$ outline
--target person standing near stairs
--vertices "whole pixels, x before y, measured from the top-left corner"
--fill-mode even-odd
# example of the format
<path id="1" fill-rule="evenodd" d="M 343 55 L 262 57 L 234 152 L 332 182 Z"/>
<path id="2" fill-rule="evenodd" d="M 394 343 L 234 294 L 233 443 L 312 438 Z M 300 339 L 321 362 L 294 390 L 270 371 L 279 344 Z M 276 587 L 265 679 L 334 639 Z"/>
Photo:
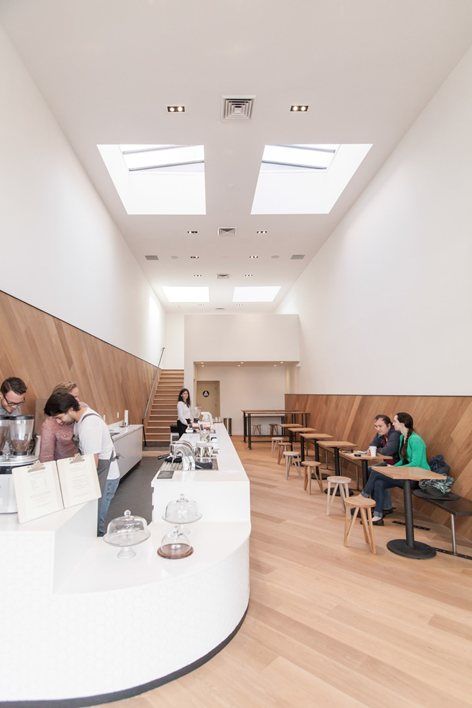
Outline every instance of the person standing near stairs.
<path id="1" fill-rule="evenodd" d="M 177 425 L 179 436 L 179 438 L 185 433 L 187 428 L 192 422 L 191 412 L 190 408 L 191 404 L 189 389 L 183 388 L 179 393 L 177 405 Z"/>

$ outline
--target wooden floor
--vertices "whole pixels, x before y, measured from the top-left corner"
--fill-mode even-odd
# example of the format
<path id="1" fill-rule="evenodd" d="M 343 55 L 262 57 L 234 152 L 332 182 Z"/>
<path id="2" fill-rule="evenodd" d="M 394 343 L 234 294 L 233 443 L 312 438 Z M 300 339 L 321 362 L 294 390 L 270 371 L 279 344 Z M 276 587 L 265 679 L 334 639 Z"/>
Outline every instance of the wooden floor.
<path id="1" fill-rule="evenodd" d="M 472 705 L 472 562 L 440 554 L 432 560 L 414 561 L 395 556 L 385 548 L 386 541 L 403 535 L 403 527 L 390 523 L 375 529 L 377 555 L 372 557 L 364 543 L 360 525 L 352 532 L 350 549 L 343 546 L 343 517 L 338 499 L 329 518 L 325 512 L 325 496 L 315 490 L 312 497 L 303 492 L 302 481 L 295 476 L 287 482 L 265 445 L 259 444 L 250 452 L 237 438 L 233 438 L 251 481 L 252 524 L 251 563 L 251 600 L 245 623 L 230 644 L 207 664 L 183 678 L 132 699 L 116 702 L 115 706 L 188 708 L 292 706 L 411 706 L 446 707 Z M 447 531 L 438 528 L 437 532 L 417 532 L 416 538 L 447 547 Z"/>

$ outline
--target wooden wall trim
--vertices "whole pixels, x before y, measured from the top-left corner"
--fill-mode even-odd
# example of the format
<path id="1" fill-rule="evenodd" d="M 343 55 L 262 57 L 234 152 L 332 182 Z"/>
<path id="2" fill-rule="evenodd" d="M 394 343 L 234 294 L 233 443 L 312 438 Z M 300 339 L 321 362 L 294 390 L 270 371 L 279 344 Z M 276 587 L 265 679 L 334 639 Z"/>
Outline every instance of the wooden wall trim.
<path id="1" fill-rule="evenodd" d="M 415 428 L 425 441 L 429 458 L 437 454 L 442 454 L 451 466 L 451 473 L 455 478 L 454 491 L 472 501 L 472 396 L 400 396 L 301 394 L 286 394 L 285 401 L 287 409 L 309 411 L 309 424 L 319 430 L 356 443 L 361 449 L 365 449 L 373 436 L 373 415 L 385 413 L 392 418 L 396 412 L 405 411 L 413 415 Z M 415 499 L 415 506 L 421 513 L 437 523 L 449 525 L 449 515 L 430 504 Z M 457 519 L 457 531 L 465 538 L 472 539 L 472 517 Z"/>
<path id="2" fill-rule="evenodd" d="M 77 381 L 82 399 L 101 414 L 105 414 L 108 423 L 114 422 L 118 411 L 121 420 L 125 409 L 129 410 L 130 423 L 141 423 L 149 393 L 157 368 L 151 364 L 26 303 L 0 291 L 0 330 L 2 334 L 0 353 L 0 383 L 6 376 L 20 376 L 28 386 L 27 399 L 22 411 L 34 414 L 50 394 L 52 389 L 58 382 L 69 379 Z"/>

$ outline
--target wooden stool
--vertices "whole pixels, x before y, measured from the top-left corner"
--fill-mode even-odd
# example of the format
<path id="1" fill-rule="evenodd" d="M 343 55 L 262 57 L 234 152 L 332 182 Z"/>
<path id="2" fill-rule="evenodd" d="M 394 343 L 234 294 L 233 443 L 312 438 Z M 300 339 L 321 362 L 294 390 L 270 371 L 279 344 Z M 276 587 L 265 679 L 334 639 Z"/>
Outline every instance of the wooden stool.
<path id="1" fill-rule="evenodd" d="M 285 467 L 286 475 L 286 479 L 289 479 L 289 475 L 291 466 L 293 465 L 297 467 L 299 476 L 300 476 L 300 462 L 301 458 L 299 452 L 289 450 L 283 452 L 285 459 L 286 469 Z"/>
<path id="2" fill-rule="evenodd" d="M 306 491 L 308 486 L 309 494 L 311 495 L 311 484 L 312 478 L 316 480 L 319 486 L 321 492 L 323 492 L 322 478 L 320 469 L 321 463 L 313 460 L 306 460 L 301 463 L 304 469 L 304 490 Z"/>
<path id="3" fill-rule="evenodd" d="M 281 462 L 282 457 L 283 453 L 287 450 L 290 450 L 291 446 L 290 442 L 286 441 L 288 442 L 283 441 L 278 443 L 277 458 L 277 463 L 280 464 Z"/>
<path id="4" fill-rule="evenodd" d="M 280 433 L 280 429 L 279 424 L 274 423 L 270 423 L 269 426 L 269 432 L 270 436 L 278 436 Z"/>
<path id="5" fill-rule="evenodd" d="M 371 552 L 375 555 L 376 551 L 373 533 L 372 512 L 372 508 L 375 507 L 375 500 L 359 495 L 351 498 L 345 498 L 344 501 L 346 514 L 345 519 L 344 545 L 348 546 L 349 537 L 359 512 L 360 512 L 365 541 L 368 545 Z"/>
<path id="6" fill-rule="evenodd" d="M 277 447 L 279 443 L 286 441 L 286 439 L 282 436 L 271 437 L 271 454 L 273 454 Z"/>
<path id="7" fill-rule="evenodd" d="M 252 427 L 252 435 L 261 435 L 262 433 L 262 431 L 261 424 L 253 424 Z"/>
<path id="8" fill-rule="evenodd" d="M 335 496 L 338 489 L 339 489 L 340 497 L 342 499 L 344 507 L 346 498 L 349 498 L 349 484 L 352 480 L 348 477 L 335 475 L 327 477 L 328 486 L 327 489 L 327 508 L 326 512 L 329 516 L 332 501 Z"/>

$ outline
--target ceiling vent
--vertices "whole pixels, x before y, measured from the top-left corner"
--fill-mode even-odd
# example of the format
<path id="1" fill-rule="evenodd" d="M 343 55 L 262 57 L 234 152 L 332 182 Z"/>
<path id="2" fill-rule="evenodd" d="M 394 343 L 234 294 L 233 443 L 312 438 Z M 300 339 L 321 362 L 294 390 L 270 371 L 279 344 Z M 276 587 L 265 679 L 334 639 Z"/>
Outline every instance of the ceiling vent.
<path id="1" fill-rule="evenodd" d="M 254 97 L 228 97 L 224 97 L 223 118 L 225 120 L 240 119 L 251 119 L 254 101 Z"/>
<path id="2" fill-rule="evenodd" d="M 305 255 L 303 254 L 294 254 L 289 258 L 292 260 L 300 260 L 304 259 Z"/>
<path id="3" fill-rule="evenodd" d="M 217 279 L 228 279 L 230 278 L 230 274 L 226 273 L 218 273 L 217 275 Z"/>
<path id="4" fill-rule="evenodd" d="M 160 258 L 156 255 L 145 255 L 145 259 L 149 261 L 158 261 L 159 259 Z"/>
<path id="5" fill-rule="evenodd" d="M 218 236 L 223 237 L 231 237 L 235 236 L 236 232 L 236 228 L 234 227 L 219 227 L 218 230 Z"/>

